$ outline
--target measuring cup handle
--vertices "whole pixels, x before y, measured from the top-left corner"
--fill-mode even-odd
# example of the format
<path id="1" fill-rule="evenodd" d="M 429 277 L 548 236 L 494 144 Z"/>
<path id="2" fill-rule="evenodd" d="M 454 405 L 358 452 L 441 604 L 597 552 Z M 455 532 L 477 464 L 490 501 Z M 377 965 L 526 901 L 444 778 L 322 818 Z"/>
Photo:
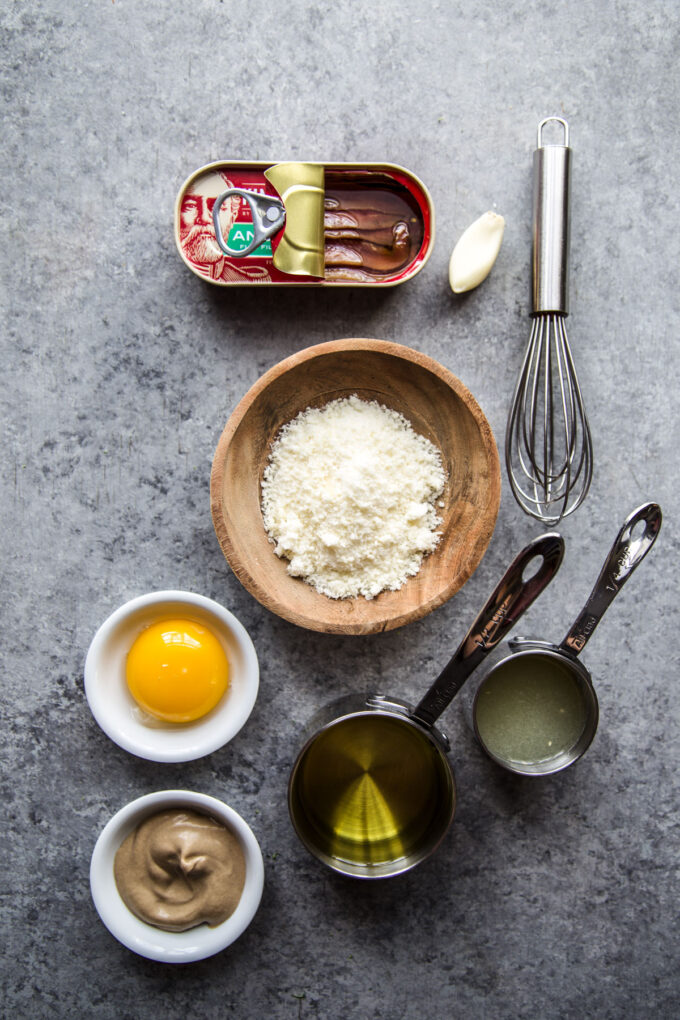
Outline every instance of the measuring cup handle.
<path id="1" fill-rule="evenodd" d="M 505 636 L 557 572 L 564 553 L 564 541 L 558 533 L 548 533 L 531 542 L 512 563 L 473 624 L 457 651 L 413 712 L 412 716 L 430 727 L 462 686 L 472 672 L 486 656 Z M 539 557 L 544 560 L 538 570 L 526 580 L 522 578 L 530 563 Z"/>
<path id="2" fill-rule="evenodd" d="M 624 523 L 614 543 L 586 605 L 562 642 L 559 648 L 577 656 L 591 636 L 604 613 L 626 581 L 648 553 L 655 541 L 661 526 L 662 514 L 659 505 L 650 501 L 632 512 Z M 645 526 L 642 535 L 634 538 L 633 531 L 642 522 Z"/>

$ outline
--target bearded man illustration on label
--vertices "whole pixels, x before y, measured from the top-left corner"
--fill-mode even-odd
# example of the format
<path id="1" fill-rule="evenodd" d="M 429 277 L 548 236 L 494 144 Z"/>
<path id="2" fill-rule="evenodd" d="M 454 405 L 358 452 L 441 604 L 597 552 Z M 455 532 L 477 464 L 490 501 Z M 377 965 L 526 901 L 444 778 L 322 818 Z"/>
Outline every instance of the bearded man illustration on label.
<path id="1" fill-rule="evenodd" d="M 270 280 L 270 275 L 266 267 L 241 264 L 227 257 L 217 243 L 212 218 L 212 213 L 216 197 L 227 188 L 235 187 L 225 173 L 213 173 L 199 178 L 193 182 L 191 190 L 182 197 L 179 219 L 179 240 L 185 256 L 195 270 L 210 281 L 257 282 L 266 282 Z M 241 229 L 246 234 L 249 229 L 250 211 L 246 203 L 238 196 L 233 196 L 222 204 L 221 223 L 225 238 Z"/>

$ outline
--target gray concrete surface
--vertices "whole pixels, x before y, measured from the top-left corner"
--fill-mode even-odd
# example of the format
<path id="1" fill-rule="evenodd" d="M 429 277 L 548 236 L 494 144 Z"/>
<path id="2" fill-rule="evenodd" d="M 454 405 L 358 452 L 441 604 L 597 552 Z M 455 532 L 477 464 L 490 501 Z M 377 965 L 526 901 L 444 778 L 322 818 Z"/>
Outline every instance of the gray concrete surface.
<path id="1" fill-rule="evenodd" d="M 677 759 L 678 349 L 678 7 L 670 1 L 476 3 L 274 3 L 8 2 L 2 8 L 2 450 L 3 805 L 4 815 L 2 1014 L 8 1017 L 220 1017 L 305 1020 L 460 1018 L 664 1018 L 678 1015 Z M 594 434 L 596 470 L 588 502 L 562 526 L 568 553 L 559 577 L 526 618 L 526 630 L 559 640 L 582 605 L 624 516 L 649 497 L 661 502 L 666 520 L 657 546 L 621 595 L 583 655 L 598 682 L 601 728 L 587 757 L 570 772 L 545 781 L 513 780 L 482 758 L 456 704 L 445 715 L 461 797 L 456 822 L 434 859 L 405 877 L 369 886 L 329 874 L 305 854 L 290 828 L 285 801 L 286 781 L 305 720 L 331 696 L 375 686 L 414 700 L 452 650 L 510 559 L 541 528 L 517 509 L 504 476 L 499 523 L 479 571 L 453 600 L 421 622 L 382 636 L 348 640 L 301 631 L 268 613 L 243 590 L 222 558 L 210 521 L 208 490 L 211 456 L 227 416 L 258 375 L 282 358 L 317 341 L 352 335 L 385 337 L 418 348 L 453 370 L 476 394 L 502 446 L 508 406 L 528 332 L 531 159 L 537 122 L 551 112 L 569 118 L 574 152 L 570 336 Z M 196 279 L 179 260 L 171 232 L 177 186 L 193 169 L 217 158 L 387 160 L 406 164 L 429 185 L 437 211 L 438 238 L 433 258 L 416 281 L 390 292 L 218 291 Z M 210 961 L 175 969 L 136 958 L 109 935 L 94 912 L 88 885 L 89 858 L 100 828 L 119 807 L 144 792 L 178 786 L 216 794 L 249 819 L 266 856 L 266 888 L 260 911 L 241 941 Z M 135 594 L 175 586 L 204 593 L 230 607 L 249 629 L 261 660 L 261 693 L 251 720 L 232 745 L 197 763 L 174 767 L 138 761 L 113 745 L 91 718 L 83 692 L 83 658 L 96 628 L 114 608 Z M 445 274 L 452 243 L 471 221 L 490 207 L 508 220 L 504 245 L 491 278 L 465 299 L 451 296 Z"/>

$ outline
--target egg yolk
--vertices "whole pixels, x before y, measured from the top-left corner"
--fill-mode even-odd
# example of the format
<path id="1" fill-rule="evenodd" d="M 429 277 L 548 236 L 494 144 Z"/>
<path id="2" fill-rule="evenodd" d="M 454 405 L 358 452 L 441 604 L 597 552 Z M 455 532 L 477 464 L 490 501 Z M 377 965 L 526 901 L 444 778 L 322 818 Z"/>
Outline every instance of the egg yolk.
<path id="1" fill-rule="evenodd" d="M 193 721 L 205 715 L 219 702 L 229 685 L 229 666 L 224 650 L 214 634 L 207 628 L 188 619 L 174 618 L 152 624 L 137 637 L 128 654 L 126 666 L 127 683 L 134 700 L 148 713 L 161 720 L 178 723 Z"/>

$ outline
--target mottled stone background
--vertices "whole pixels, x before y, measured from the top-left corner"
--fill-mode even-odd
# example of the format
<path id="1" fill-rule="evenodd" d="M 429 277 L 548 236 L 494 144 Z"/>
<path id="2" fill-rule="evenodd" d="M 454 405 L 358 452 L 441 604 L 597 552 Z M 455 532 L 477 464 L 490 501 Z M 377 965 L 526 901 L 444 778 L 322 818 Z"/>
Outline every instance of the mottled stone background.
<path id="1" fill-rule="evenodd" d="M 677 511 L 679 47 L 677 4 L 670 0 L 552 3 L 522 0 L 437 3 L 396 0 L 275 3 L 6 0 L 2 10 L 2 310 L 4 424 L 2 486 L 3 786 L 5 861 L 2 871 L 3 1015 L 10 1017 L 218 1017 L 303 1020 L 671 1017 L 678 1014 L 678 797 Z M 563 528 L 568 552 L 558 579 L 527 616 L 525 630 L 559 640 L 584 602 L 619 526 L 631 508 L 654 497 L 667 515 L 659 542 L 612 608 L 584 654 L 601 698 L 601 727 L 589 754 L 574 770 L 544 781 L 510 779 L 483 758 L 454 703 L 444 717 L 461 796 L 457 819 L 435 858 L 401 879 L 368 885 L 332 875 L 305 854 L 289 825 L 284 791 L 302 725 L 323 702 L 344 692 L 378 688 L 414 700 L 448 657 L 510 559 L 540 528 L 516 507 L 505 477 L 498 525 L 481 568 L 453 600 L 421 622 L 381 636 L 343 639 L 299 630 L 268 613 L 242 589 L 222 558 L 211 524 L 208 493 L 211 456 L 229 412 L 258 376 L 281 358 L 318 341 L 352 335 L 387 338 L 421 349 L 455 372 L 477 396 L 502 446 L 509 402 L 528 333 L 531 161 L 537 122 L 552 112 L 569 118 L 574 152 L 570 336 L 594 434 L 596 466 L 591 495 Z M 426 271 L 402 288 L 382 293 L 212 289 L 188 272 L 174 249 L 171 211 L 179 185 L 194 168 L 217 158 L 395 161 L 412 168 L 430 187 L 437 211 L 437 246 Z M 175 969 L 138 958 L 112 939 L 94 912 L 88 885 L 89 858 L 99 831 L 116 809 L 143 792 L 180 786 L 220 796 L 250 820 L 266 859 L 266 887 L 259 914 L 240 942 L 211 960 Z M 174 586 L 207 594 L 232 609 L 252 634 L 261 663 L 261 692 L 254 714 L 233 744 L 199 762 L 175 767 L 139 761 L 113 745 L 92 719 L 83 694 L 83 660 L 94 631 L 114 608 L 136 594 Z M 487 208 L 507 217 L 505 241 L 491 277 L 471 295 L 456 300 L 447 286 L 447 260 L 457 235 Z"/>

